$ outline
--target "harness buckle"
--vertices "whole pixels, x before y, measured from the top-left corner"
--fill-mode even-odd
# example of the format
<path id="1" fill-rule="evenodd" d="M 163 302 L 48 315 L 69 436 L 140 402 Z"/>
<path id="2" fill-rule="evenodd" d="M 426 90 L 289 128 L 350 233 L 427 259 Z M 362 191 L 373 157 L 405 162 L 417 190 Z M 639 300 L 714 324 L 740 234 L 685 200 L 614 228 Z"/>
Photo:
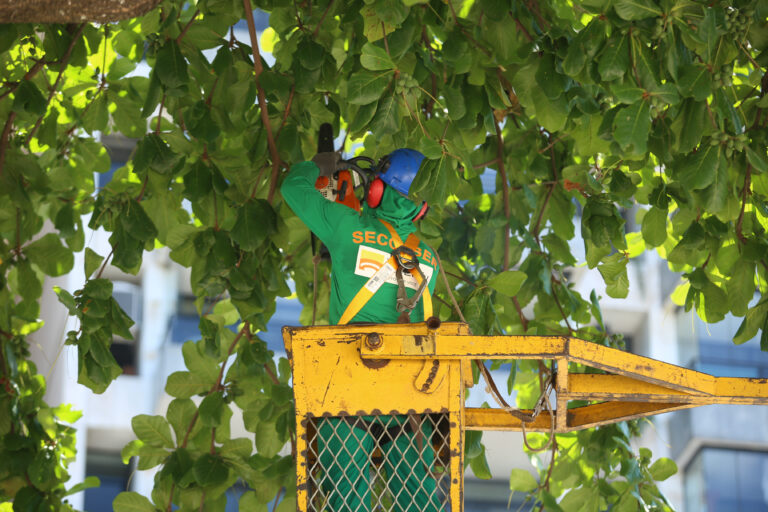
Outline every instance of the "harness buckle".
<path id="1" fill-rule="evenodd" d="M 395 256 L 399 266 L 407 270 L 411 270 L 418 267 L 419 261 L 415 251 L 404 245 L 403 245 L 393 250 L 392 254 Z"/>

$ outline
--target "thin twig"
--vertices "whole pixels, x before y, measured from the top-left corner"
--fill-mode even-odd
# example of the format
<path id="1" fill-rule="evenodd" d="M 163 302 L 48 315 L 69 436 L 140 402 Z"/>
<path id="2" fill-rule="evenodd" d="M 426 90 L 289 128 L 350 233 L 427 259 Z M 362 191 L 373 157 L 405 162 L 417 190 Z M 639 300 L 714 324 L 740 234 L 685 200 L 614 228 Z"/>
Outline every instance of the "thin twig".
<path id="1" fill-rule="evenodd" d="M 105 258 L 103 263 L 99 270 L 98 274 L 96 275 L 95 279 L 97 279 L 101 278 L 101 276 L 104 270 L 110 259 L 113 255 L 116 248 L 118 244 L 116 242 L 115 244 L 110 252 Z M 88 276 L 86 276 L 87 280 Z"/>
<path id="2" fill-rule="evenodd" d="M 529 320 L 525 316 L 523 313 L 522 308 L 519 303 L 517 296 L 513 296 L 512 299 L 514 305 L 516 309 L 523 328 L 524 332 L 526 332 L 528 328 L 528 324 Z"/>
<path id="3" fill-rule="evenodd" d="M 0 178 L 3 173 L 6 150 L 9 140 L 11 129 L 16 116 L 16 112 L 10 112 L 6 121 L 4 128 L 0 137 Z"/>
<path id="4" fill-rule="evenodd" d="M 511 11 L 509 13 L 512 17 L 519 31 L 522 31 L 526 38 L 529 42 L 533 42 L 535 40 L 534 39 L 525 27 L 519 20 L 518 18 L 513 15 Z"/>
<path id="5" fill-rule="evenodd" d="M 321 17 L 316 26 L 313 32 L 313 37 L 317 37 L 319 30 L 323 23 L 325 18 L 333 4 L 335 0 L 331 0 L 321 16 Z"/>
<path id="6" fill-rule="evenodd" d="M 166 98 L 166 94 L 164 93 L 161 99 L 160 105 L 159 108 L 157 121 L 155 130 L 155 134 L 160 134 L 162 116 L 163 112 L 164 105 Z"/>
<path id="7" fill-rule="evenodd" d="M 466 319 L 465 319 L 461 310 L 453 294 L 450 284 L 447 279 L 446 274 L 439 255 L 437 251 L 433 250 L 433 253 L 436 257 L 441 274 L 443 277 L 446 289 L 451 300 L 458 315 L 462 322 L 466 323 Z"/>
<path id="8" fill-rule="evenodd" d="M 259 78 L 263 70 L 253 15 L 253 12 L 250 0 L 243 0 L 248 28 L 251 41 L 254 65 L 254 78 L 257 88 L 258 100 L 262 122 L 267 133 L 268 146 L 272 160 L 272 174 L 270 180 L 270 188 L 267 196 L 267 200 L 271 205 L 277 185 L 278 174 L 281 164 L 281 162 L 270 124 L 265 93 L 259 81 Z"/>
<path id="9" fill-rule="evenodd" d="M 745 211 L 746 203 L 751 183 L 751 171 L 752 169 L 751 164 L 747 163 L 746 172 L 742 194 L 742 201 L 740 213 L 735 226 L 735 231 L 738 238 L 742 243 L 746 243 L 747 239 L 742 232 L 742 224 Z"/>
<path id="10" fill-rule="evenodd" d="M 506 220 L 504 228 L 504 252 L 502 270 L 505 271 L 509 268 L 510 250 L 510 214 L 509 185 L 506 171 L 504 163 L 504 152 L 502 132 L 498 122 L 494 117 L 494 124 L 496 133 L 497 151 L 497 158 L 498 170 L 501 176 L 504 212 Z"/>
<path id="11" fill-rule="evenodd" d="M 27 73 L 22 77 L 22 81 L 25 80 L 29 80 L 35 76 L 45 65 L 50 64 L 54 64 L 58 61 L 46 61 L 42 59 L 41 60 L 37 60 Z M 4 91 L 0 96 L 0 101 L 6 97 L 12 93 L 17 89 L 21 82 L 16 82 L 14 83 L 8 83 L 8 90 Z"/>
<path id="12" fill-rule="evenodd" d="M 568 329 L 570 335 L 573 336 L 574 332 L 570 324 L 557 295 L 556 286 L 559 284 L 550 273 L 550 281 L 552 288 L 552 295 L 560 313 Z"/>
<path id="13" fill-rule="evenodd" d="M 179 43 L 183 38 L 186 34 L 192 24 L 195 22 L 200 11 L 197 9 L 190 20 L 189 21 L 183 28 L 179 35 L 176 39 L 176 42 Z"/>
<path id="14" fill-rule="evenodd" d="M 86 23 L 81 23 L 78 28 L 61 60 L 60 69 L 56 79 L 49 93 L 43 114 L 39 117 L 29 134 L 24 144 L 28 146 L 35 133 L 39 128 L 54 96 L 57 90 L 59 84 L 68 65 L 73 49 L 83 32 Z"/>

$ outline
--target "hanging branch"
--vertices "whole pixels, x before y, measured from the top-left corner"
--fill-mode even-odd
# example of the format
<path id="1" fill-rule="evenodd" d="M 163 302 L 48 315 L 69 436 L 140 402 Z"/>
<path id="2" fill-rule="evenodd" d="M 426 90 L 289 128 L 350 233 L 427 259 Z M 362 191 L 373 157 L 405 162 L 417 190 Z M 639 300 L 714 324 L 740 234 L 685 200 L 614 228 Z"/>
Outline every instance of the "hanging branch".
<path id="1" fill-rule="evenodd" d="M 53 97 L 56 93 L 60 82 L 67 67 L 73 50 L 75 45 L 80 38 L 84 30 L 86 23 L 82 23 L 78 27 L 77 31 L 73 36 L 71 41 L 65 53 L 61 59 L 60 69 L 56 79 L 52 86 L 48 96 L 43 114 L 38 118 L 35 124 L 29 133 L 25 143 L 28 146 L 35 133 L 39 129 L 44 117 L 47 112 Z"/>
<path id="2" fill-rule="evenodd" d="M 188 23 L 184 26 L 179 35 L 176 39 L 176 42 L 179 43 L 184 37 L 188 31 L 191 25 L 197 20 L 197 16 L 198 16 L 200 12 L 199 9 L 197 9 Z"/>
<path id="3" fill-rule="evenodd" d="M 59 61 L 46 61 L 42 59 L 35 61 L 35 63 L 29 71 L 23 76 L 22 80 L 29 80 L 35 76 L 45 65 L 50 64 L 54 64 Z M 6 97 L 15 91 L 19 87 L 20 82 L 5 82 L 9 89 L 0 94 L 0 101 Z"/>
<path id="4" fill-rule="evenodd" d="M 324 11 L 313 32 L 313 37 L 317 37 L 319 30 L 321 27 L 323 23 L 326 16 L 333 5 L 335 0 L 331 0 L 328 4 L 328 5 Z M 311 7 L 311 2 L 310 5 Z"/>
<path id="5" fill-rule="evenodd" d="M 749 193 L 751 182 L 751 173 L 752 169 L 751 164 L 747 163 L 746 172 L 743 189 L 742 190 L 742 197 L 740 213 L 735 226 L 736 236 L 742 243 L 746 243 L 747 240 L 742 231 L 743 216 L 744 218 L 746 204 Z"/>
<path id="6" fill-rule="evenodd" d="M 494 116 L 494 124 L 496 133 L 497 147 L 497 158 L 498 170 L 501 175 L 504 213 L 506 220 L 504 236 L 504 253 L 502 270 L 507 271 L 509 267 L 510 249 L 509 251 L 510 239 L 510 226 L 509 222 L 510 216 L 509 184 L 504 163 L 503 144 L 502 132 L 498 122 Z"/>
<path id="7" fill-rule="evenodd" d="M 254 69 L 254 78 L 257 88 L 259 105 L 262 122 L 267 133 L 268 146 L 272 160 L 272 173 L 270 179 L 270 185 L 267 200 L 271 205 L 276 188 L 278 175 L 281 163 L 275 140 L 269 121 L 266 98 L 264 90 L 260 84 L 259 78 L 263 70 L 253 15 L 253 11 L 250 0 L 243 0 L 243 4 L 245 9 L 245 15 L 248 27 L 253 55 Z"/>
<path id="8" fill-rule="evenodd" d="M 6 148 L 9 141 L 9 138 L 13 122 L 16 116 L 16 112 L 11 112 L 8 117 L 1 135 L 0 136 L 0 177 L 3 173 Z"/>

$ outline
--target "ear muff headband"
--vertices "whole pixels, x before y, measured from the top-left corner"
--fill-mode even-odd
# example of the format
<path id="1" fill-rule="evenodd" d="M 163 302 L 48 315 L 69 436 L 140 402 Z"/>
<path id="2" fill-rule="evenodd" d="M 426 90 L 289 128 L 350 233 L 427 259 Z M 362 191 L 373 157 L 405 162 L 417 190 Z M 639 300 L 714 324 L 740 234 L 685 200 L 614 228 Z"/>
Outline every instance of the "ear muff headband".
<path id="1" fill-rule="evenodd" d="M 367 203 L 369 207 L 374 208 L 378 207 L 381 203 L 384 191 L 386 185 L 381 179 L 377 177 L 370 183 L 366 197 Z"/>
<path id="2" fill-rule="evenodd" d="M 429 207 L 426 201 L 423 201 L 420 209 L 416 216 L 413 219 L 414 222 L 423 219 L 427 213 L 429 209 Z"/>

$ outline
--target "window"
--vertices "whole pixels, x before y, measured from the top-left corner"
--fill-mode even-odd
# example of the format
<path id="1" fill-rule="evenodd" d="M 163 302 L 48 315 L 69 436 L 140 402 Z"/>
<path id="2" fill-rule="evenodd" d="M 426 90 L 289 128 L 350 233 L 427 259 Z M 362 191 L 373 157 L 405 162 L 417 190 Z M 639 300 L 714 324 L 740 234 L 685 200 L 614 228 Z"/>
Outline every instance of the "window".
<path id="1" fill-rule="evenodd" d="M 106 172 L 97 174 L 95 182 L 97 188 L 103 188 L 110 182 L 116 170 L 123 166 L 129 160 L 137 140 L 118 135 L 104 135 L 101 140 L 107 150 L 112 163 L 109 170 Z"/>
<path id="2" fill-rule="evenodd" d="M 762 512 L 768 509 L 768 453 L 742 450 L 733 450 L 707 447 L 701 450 L 695 457 L 684 473 L 684 489 L 686 510 L 701 512 L 729 512 L 733 511 L 748 512 Z"/>
<path id="3" fill-rule="evenodd" d="M 132 340 L 127 339 L 114 335 L 110 350 L 118 364 L 123 370 L 124 375 L 138 375 L 138 349 L 141 332 L 142 316 L 142 299 L 141 288 L 135 284 L 123 281 L 114 281 L 113 286 L 113 295 L 118 304 L 135 323 L 130 330 L 133 336 Z"/>
<path id="4" fill-rule="evenodd" d="M 183 295 L 178 298 L 176 313 L 171 320 L 170 333 L 170 340 L 175 343 L 183 343 L 189 340 L 196 340 L 200 338 L 199 325 L 200 318 L 195 305 L 195 297 L 190 295 Z"/>
<path id="5" fill-rule="evenodd" d="M 119 453 L 110 453 L 88 450 L 86 461 L 86 475 L 99 477 L 101 483 L 99 487 L 87 489 L 85 492 L 84 507 L 85 512 L 98 512 L 112 510 L 112 502 L 119 493 L 128 490 L 128 484 L 130 473 L 130 466 L 123 464 Z"/>

